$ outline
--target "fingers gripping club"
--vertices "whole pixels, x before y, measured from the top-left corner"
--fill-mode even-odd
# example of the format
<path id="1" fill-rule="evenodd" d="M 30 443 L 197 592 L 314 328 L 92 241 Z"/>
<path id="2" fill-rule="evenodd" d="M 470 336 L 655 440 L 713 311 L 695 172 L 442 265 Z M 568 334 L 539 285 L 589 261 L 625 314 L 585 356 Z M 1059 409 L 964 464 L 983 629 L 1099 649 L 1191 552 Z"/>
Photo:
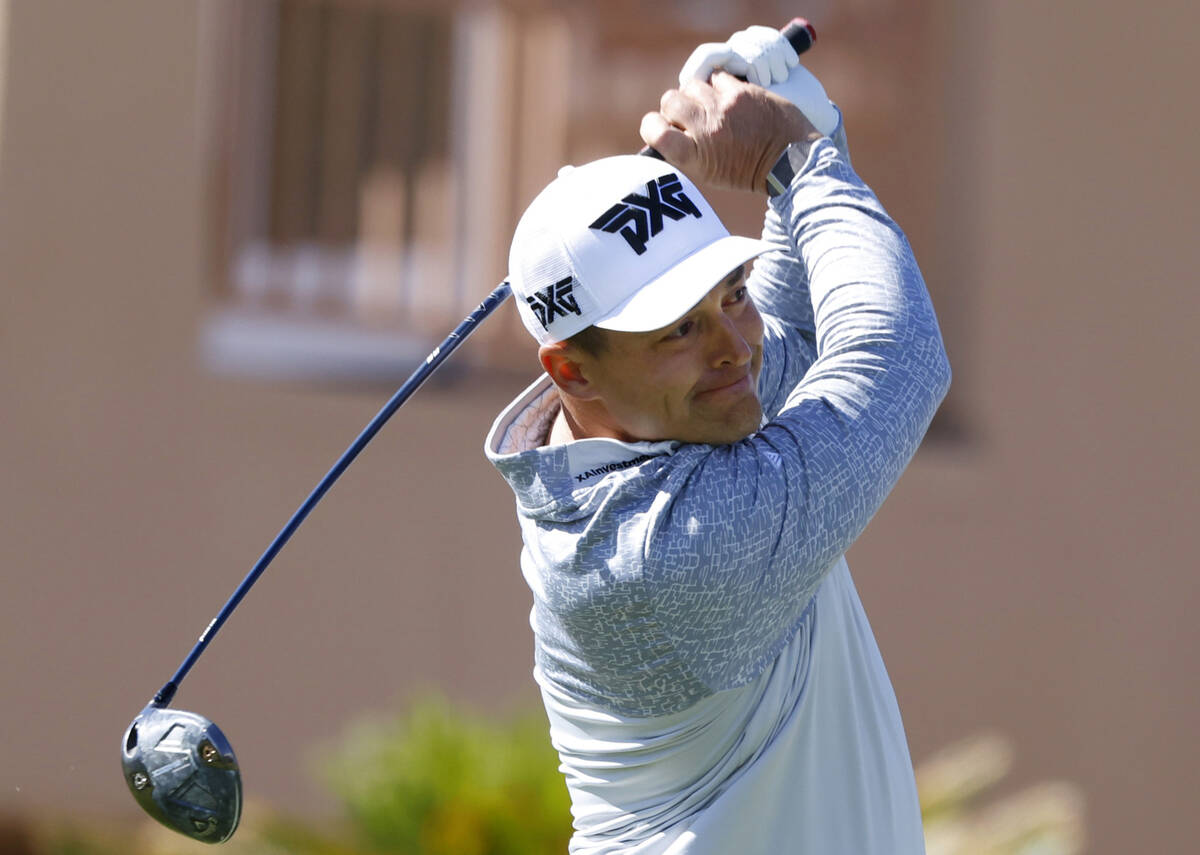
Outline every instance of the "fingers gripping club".
<path id="1" fill-rule="evenodd" d="M 812 24 L 804 18 L 797 17 L 788 23 L 780 32 L 792 47 L 797 55 L 803 54 L 816 42 L 816 31 Z M 640 149 L 639 154 L 663 160 L 663 156 L 649 145 Z M 770 79 L 755 81 L 765 86 L 770 84 L 774 78 L 775 72 L 754 72 L 753 77 L 765 73 Z M 686 66 L 681 76 L 681 81 L 687 76 L 692 76 L 693 72 Z M 700 67 L 698 71 L 705 68 L 710 72 L 713 70 L 705 65 Z"/>

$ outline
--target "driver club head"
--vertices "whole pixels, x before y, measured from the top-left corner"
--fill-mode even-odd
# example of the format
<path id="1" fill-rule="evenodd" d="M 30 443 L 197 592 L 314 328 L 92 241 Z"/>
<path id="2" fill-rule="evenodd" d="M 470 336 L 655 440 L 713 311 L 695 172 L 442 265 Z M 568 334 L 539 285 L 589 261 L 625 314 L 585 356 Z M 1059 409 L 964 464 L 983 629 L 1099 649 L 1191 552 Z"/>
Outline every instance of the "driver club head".
<path id="1" fill-rule="evenodd" d="M 171 829 L 201 842 L 218 843 L 230 838 L 238 826 L 242 804 L 242 791 L 239 768 L 232 747 L 218 727 L 207 719 L 194 713 L 156 706 L 152 702 L 135 718 L 125 733 L 122 749 L 122 762 L 125 780 L 135 799 L 148 814 Z"/>

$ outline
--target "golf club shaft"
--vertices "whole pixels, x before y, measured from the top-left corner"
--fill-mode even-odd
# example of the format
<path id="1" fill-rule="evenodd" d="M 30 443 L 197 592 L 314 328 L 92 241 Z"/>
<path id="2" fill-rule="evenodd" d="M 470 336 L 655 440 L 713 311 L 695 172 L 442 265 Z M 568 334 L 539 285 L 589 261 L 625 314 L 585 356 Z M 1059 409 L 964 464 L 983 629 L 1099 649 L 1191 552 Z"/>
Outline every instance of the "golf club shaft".
<path id="1" fill-rule="evenodd" d="M 369 423 L 323 478 L 274 539 L 231 597 L 201 635 L 198 641 L 170 680 L 160 689 L 151 702 L 156 708 L 169 705 L 182 681 L 224 623 L 311 511 L 340 476 L 394 413 L 424 382 L 457 347 L 496 309 L 511 295 L 510 283 L 503 281 L 434 349 Z"/>

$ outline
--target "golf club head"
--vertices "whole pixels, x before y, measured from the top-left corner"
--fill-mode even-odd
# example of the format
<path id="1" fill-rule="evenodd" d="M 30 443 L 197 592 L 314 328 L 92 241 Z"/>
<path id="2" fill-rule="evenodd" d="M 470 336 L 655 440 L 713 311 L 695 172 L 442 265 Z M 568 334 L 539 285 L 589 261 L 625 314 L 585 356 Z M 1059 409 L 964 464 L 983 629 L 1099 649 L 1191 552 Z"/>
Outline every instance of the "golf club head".
<path id="1" fill-rule="evenodd" d="M 125 734 L 122 753 L 123 776 L 135 799 L 143 809 L 162 824 L 199 842 L 220 843 L 230 838 L 238 826 L 242 805 L 242 792 L 239 768 L 232 747 L 218 727 L 202 716 L 189 712 L 157 707 L 151 703 L 134 719 Z"/>

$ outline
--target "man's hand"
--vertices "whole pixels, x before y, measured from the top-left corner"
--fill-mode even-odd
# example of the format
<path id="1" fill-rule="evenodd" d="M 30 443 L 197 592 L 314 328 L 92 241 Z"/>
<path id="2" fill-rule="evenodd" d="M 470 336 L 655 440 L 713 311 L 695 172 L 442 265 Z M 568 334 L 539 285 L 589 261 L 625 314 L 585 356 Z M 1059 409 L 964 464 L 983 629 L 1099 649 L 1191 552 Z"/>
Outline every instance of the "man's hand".
<path id="1" fill-rule="evenodd" d="M 833 135 L 841 118 L 817 78 L 800 63 L 797 53 L 780 30 L 764 26 L 751 26 L 732 35 L 727 42 L 701 44 L 692 52 L 679 74 L 681 88 L 691 78 L 707 82 L 713 72 L 720 69 L 769 89 L 796 104 L 817 129 L 826 135 Z"/>
<path id="2" fill-rule="evenodd" d="M 763 192 L 766 186 L 766 175 L 790 142 L 816 139 L 821 135 L 796 106 L 786 99 L 754 85 L 741 81 L 724 71 L 713 73 L 710 83 L 691 79 L 678 90 L 669 90 L 661 97 L 660 110 L 643 116 L 640 130 L 643 140 L 697 182 L 725 188 Z"/>

